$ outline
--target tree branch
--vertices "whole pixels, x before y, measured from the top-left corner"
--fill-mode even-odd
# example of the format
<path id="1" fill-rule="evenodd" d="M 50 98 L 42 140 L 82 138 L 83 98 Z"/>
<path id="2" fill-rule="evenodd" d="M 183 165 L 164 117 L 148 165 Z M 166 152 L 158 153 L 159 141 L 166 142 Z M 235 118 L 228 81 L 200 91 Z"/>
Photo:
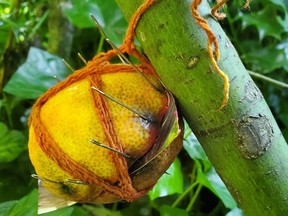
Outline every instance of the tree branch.
<path id="1" fill-rule="evenodd" d="M 53 54 L 55 54 L 67 60 L 70 56 L 73 39 L 73 27 L 64 14 L 62 10 L 61 4 L 66 3 L 67 5 L 70 1 L 71 0 L 66 1 L 60 0 L 62 1 L 48 1 L 49 5 L 49 9 L 48 24 L 49 32 L 48 51 Z"/>
<path id="2" fill-rule="evenodd" d="M 267 82 L 272 83 L 272 84 L 281 88 L 288 88 L 288 84 L 277 80 L 271 78 L 255 72 L 248 70 L 247 71 L 251 76 L 261 80 L 263 80 Z"/>

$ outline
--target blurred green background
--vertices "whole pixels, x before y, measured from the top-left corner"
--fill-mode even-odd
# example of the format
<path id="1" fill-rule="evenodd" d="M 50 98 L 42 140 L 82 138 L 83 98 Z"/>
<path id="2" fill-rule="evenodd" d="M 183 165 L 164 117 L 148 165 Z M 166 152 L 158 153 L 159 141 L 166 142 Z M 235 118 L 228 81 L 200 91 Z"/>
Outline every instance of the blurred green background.
<path id="1" fill-rule="evenodd" d="M 49 88 L 70 74 L 71 70 L 63 64 L 62 57 L 75 69 L 85 66 L 78 56 L 79 52 L 87 61 L 100 51 L 111 49 L 99 32 L 89 15 L 93 14 L 99 21 L 110 40 L 119 46 L 124 36 L 127 24 L 121 12 L 113 0 L 87 0 L 83 1 L 69 0 L 52 1 L 44 0 L 30 0 L 26 1 L 14 0 L 0 0 L 0 179 L 0 216 L 24 216 L 37 215 L 37 180 L 30 177 L 35 172 L 29 160 L 27 148 L 28 136 L 27 122 L 34 100 Z M 178 157 L 168 170 L 149 194 L 132 203 L 121 202 L 107 205 L 98 205 L 78 204 L 43 215 L 80 216 L 84 215 L 101 216 L 110 215 L 114 216 L 155 215 L 167 216 L 208 215 L 219 215 L 238 216 L 243 214 L 210 163 L 200 145 L 190 129 L 185 127 L 184 147 Z M 288 138 L 288 92 L 287 88 L 288 72 L 288 0 L 252 0 L 250 8 L 244 9 L 242 0 L 228 1 L 224 8 L 227 18 L 220 22 L 237 50 L 242 60 L 254 79 L 272 110 L 277 121 L 286 139 Z"/>

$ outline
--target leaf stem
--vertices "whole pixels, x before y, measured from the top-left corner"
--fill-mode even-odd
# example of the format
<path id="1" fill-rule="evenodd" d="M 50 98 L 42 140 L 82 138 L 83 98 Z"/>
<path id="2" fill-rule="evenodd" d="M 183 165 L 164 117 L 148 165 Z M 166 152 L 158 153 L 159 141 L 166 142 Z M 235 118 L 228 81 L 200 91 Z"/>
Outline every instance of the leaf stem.
<path id="1" fill-rule="evenodd" d="M 201 190 L 203 186 L 204 185 L 198 184 L 198 186 L 191 200 L 186 209 L 187 212 L 190 212 L 193 207 L 194 204 L 199 195 Z"/>
<path id="2" fill-rule="evenodd" d="M 115 202 L 112 207 L 111 210 L 113 211 L 117 211 L 118 206 L 118 202 Z"/>
<path id="3" fill-rule="evenodd" d="M 28 34 L 28 39 L 32 39 L 35 34 L 37 31 L 41 26 L 44 22 L 48 16 L 48 11 L 46 11 L 41 17 L 37 23 L 32 29 L 29 35 Z"/>
<path id="4" fill-rule="evenodd" d="M 288 84 L 274 79 L 258 73 L 248 70 L 247 71 L 251 76 L 265 81 L 270 82 L 270 83 L 282 88 L 288 88 Z"/>
<path id="5" fill-rule="evenodd" d="M 2 94 L 3 101 L 5 101 L 4 104 L 4 109 L 5 109 L 8 121 L 8 124 L 10 129 L 14 128 L 12 117 L 12 110 L 8 105 L 8 99 L 5 93 L 3 91 Z"/>
<path id="6" fill-rule="evenodd" d="M 104 37 L 101 33 L 99 42 L 98 46 L 97 53 L 100 53 L 102 50 L 105 37 Z"/>
<path id="7" fill-rule="evenodd" d="M 172 207 L 176 207 L 184 198 L 193 188 L 199 184 L 199 182 L 197 181 L 195 182 L 188 187 L 175 201 L 172 205 Z"/>

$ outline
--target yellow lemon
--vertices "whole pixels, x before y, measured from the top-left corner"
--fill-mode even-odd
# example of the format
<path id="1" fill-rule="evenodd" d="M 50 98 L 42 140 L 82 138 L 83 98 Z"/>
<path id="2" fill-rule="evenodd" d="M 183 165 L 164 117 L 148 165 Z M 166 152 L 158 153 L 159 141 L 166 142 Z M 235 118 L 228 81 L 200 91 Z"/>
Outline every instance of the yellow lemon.
<path id="1" fill-rule="evenodd" d="M 65 80 L 50 89 L 36 101 L 33 107 L 29 123 L 29 155 L 38 176 L 42 181 L 43 186 L 56 196 L 77 202 L 106 203 L 121 200 L 131 201 L 141 196 L 151 189 L 158 179 L 166 170 L 181 149 L 181 123 L 178 118 L 175 103 L 171 94 L 167 90 L 162 91 L 158 90 L 140 75 L 130 65 L 117 65 L 105 64 L 95 67 L 89 65 L 84 68 L 75 72 Z M 143 69 L 145 74 L 153 79 L 153 75 Z M 98 93 L 105 91 L 105 95 Z"/>

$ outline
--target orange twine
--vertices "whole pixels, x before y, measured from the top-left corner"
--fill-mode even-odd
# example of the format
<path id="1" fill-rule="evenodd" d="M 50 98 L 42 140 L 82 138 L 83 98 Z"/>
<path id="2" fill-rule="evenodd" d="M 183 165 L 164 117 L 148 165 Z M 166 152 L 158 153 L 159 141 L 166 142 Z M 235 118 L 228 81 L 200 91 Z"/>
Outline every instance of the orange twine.
<path id="1" fill-rule="evenodd" d="M 221 20 L 225 18 L 226 16 L 226 14 L 224 13 L 218 13 L 218 10 L 228 1 L 226 0 L 217 0 L 217 4 L 211 9 L 211 13 L 217 20 Z M 250 6 L 251 0 L 246 0 L 245 4 L 243 6 L 244 9 L 250 9 Z"/>
<path id="2" fill-rule="evenodd" d="M 228 1 L 226 0 L 217 0 L 217 4 L 212 8 L 211 13 L 216 19 L 221 20 L 225 18 L 226 18 L 226 14 L 224 13 L 218 13 L 218 9 L 219 9 Z"/>
<path id="3" fill-rule="evenodd" d="M 192 15 L 195 19 L 196 23 L 204 30 L 208 38 L 207 42 L 208 52 L 211 62 L 213 66 L 217 73 L 221 76 L 224 81 L 224 88 L 223 86 L 224 98 L 222 104 L 220 108 L 221 109 L 227 105 L 229 97 L 229 79 L 227 75 L 220 69 L 217 63 L 217 61 L 220 57 L 220 52 L 218 42 L 215 35 L 211 29 L 207 21 L 202 17 L 200 15 L 198 11 L 198 7 L 202 1 L 203 0 L 193 0 L 191 4 L 191 9 Z M 216 11 L 214 8 L 214 13 L 216 12 L 218 8 L 225 3 L 224 1 L 220 1 L 217 5 Z M 215 55 L 214 57 L 213 50 L 213 44 L 214 46 L 215 51 Z M 220 6 L 217 6 L 219 4 Z"/>
<path id="4" fill-rule="evenodd" d="M 141 17 L 147 10 L 150 7 L 157 1 L 154 0 L 146 0 L 137 10 L 131 18 L 129 22 L 129 25 L 127 29 L 123 44 L 118 48 L 121 53 L 126 53 L 132 55 L 134 55 L 141 63 L 144 66 L 150 71 L 157 75 L 154 68 L 146 57 L 139 53 L 135 46 L 133 41 L 135 36 L 135 30 L 139 21 Z M 98 65 L 106 61 L 109 61 L 110 59 L 118 54 L 116 50 L 109 50 L 111 51 L 100 53 L 95 56 L 92 61 L 93 64 Z"/>
<path id="5" fill-rule="evenodd" d="M 250 4 L 251 0 L 246 0 L 246 1 L 243 7 L 245 9 L 250 9 Z"/>

